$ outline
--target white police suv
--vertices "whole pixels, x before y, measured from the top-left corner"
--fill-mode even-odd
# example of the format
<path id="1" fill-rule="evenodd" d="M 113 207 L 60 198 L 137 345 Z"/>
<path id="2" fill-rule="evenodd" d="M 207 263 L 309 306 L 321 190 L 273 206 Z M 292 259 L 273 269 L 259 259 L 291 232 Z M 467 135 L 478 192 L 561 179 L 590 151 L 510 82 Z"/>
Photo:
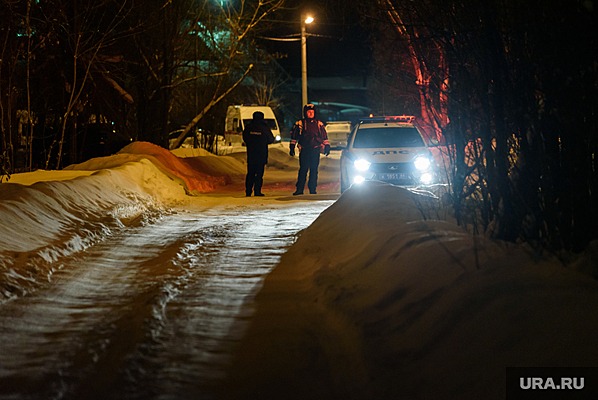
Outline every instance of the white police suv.
<path id="1" fill-rule="evenodd" d="M 436 178 L 436 165 L 421 133 L 414 123 L 416 117 L 410 116 L 397 116 L 391 117 L 369 118 L 361 120 L 354 128 L 348 140 L 347 146 L 342 152 L 340 162 L 340 179 L 341 193 L 348 189 L 351 185 L 359 184 L 367 180 L 376 180 L 402 186 L 419 186 L 433 184 Z"/>

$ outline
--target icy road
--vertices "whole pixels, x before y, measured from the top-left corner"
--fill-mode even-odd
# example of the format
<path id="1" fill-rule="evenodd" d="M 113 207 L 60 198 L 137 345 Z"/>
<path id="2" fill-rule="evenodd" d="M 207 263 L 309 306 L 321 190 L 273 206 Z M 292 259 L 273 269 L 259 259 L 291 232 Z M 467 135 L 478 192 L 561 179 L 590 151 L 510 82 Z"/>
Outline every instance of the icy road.
<path id="1" fill-rule="evenodd" d="M 3 304 L 0 308 L 0 399 L 218 399 L 219 388 L 226 384 L 224 370 L 252 313 L 251 301 L 266 274 L 270 272 L 300 230 L 308 226 L 333 200 L 315 198 L 311 201 L 295 202 L 273 208 L 258 205 L 223 208 L 199 212 L 179 210 L 161 216 L 151 223 L 131 228 L 63 261 L 63 267 L 53 275 L 51 283 L 28 295 Z"/>

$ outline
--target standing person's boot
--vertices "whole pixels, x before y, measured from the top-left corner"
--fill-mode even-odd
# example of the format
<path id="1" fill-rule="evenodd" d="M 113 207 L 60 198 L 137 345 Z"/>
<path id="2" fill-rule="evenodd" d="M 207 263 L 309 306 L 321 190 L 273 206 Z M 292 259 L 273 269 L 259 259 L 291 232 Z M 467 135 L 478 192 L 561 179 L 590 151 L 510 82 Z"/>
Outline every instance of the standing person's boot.
<path id="1" fill-rule="evenodd" d="M 302 195 L 304 191 L 303 189 L 305 185 L 305 179 L 301 179 L 301 174 L 296 184 L 296 189 L 294 193 L 293 194 L 294 196 L 298 195 Z"/>
<path id="2" fill-rule="evenodd" d="M 254 183 L 253 192 L 254 190 L 254 196 L 258 196 L 260 197 L 265 195 L 261 191 L 263 183 L 263 179 L 261 174 L 263 174 L 263 171 L 256 176 Z"/>

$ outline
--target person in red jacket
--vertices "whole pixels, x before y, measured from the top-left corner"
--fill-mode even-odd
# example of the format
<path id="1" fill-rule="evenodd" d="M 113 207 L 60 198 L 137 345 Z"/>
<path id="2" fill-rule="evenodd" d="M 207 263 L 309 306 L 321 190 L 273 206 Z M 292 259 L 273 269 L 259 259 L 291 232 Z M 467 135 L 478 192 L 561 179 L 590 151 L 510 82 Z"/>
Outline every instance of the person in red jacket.
<path id="1" fill-rule="evenodd" d="M 253 112 L 253 119 L 247 125 L 242 134 L 245 143 L 247 148 L 247 171 L 245 183 L 246 196 L 249 197 L 253 192 L 255 196 L 263 196 L 265 195 L 261 192 L 265 167 L 268 161 L 268 145 L 274 142 L 275 139 L 271 130 L 264 119 L 264 114 L 260 111 Z"/>
<path id="2" fill-rule="evenodd" d="M 299 150 L 299 161 L 300 165 L 296 185 L 296 190 L 292 195 L 299 195 L 303 194 L 308 172 L 309 172 L 309 178 L 307 182 L 308 189 L 311 194 L 316 194 L 320 153 L 323 152 L 327 157 L 330 153 L 330 146 L 326 130 L 323 123 L 316 119 L 316 110 L 314 104 L 306 104 L 303 109 L 303 119 L 297 121 L 291 129 L 290 153 L 291 157 L 295 155 L 295 147 L 297 146 Z"/>

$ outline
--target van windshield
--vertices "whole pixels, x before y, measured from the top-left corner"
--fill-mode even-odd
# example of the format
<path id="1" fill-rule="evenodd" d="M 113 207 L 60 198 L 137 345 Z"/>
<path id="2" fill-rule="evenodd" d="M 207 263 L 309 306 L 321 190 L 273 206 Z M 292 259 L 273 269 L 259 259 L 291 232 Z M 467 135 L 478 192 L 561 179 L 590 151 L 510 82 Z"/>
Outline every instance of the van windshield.
<path id="1" fill-rule="evenodd" d="M 278 127 L 275 119 L 270 119 L 266 118 L 265 121 L 270 129 L 274 131 L 275 129 L 277 132 L 278 128 Z M 251 119 L 244 119 L 243 122 L 244 126 L 246 126 L 253 120 Z"/>

